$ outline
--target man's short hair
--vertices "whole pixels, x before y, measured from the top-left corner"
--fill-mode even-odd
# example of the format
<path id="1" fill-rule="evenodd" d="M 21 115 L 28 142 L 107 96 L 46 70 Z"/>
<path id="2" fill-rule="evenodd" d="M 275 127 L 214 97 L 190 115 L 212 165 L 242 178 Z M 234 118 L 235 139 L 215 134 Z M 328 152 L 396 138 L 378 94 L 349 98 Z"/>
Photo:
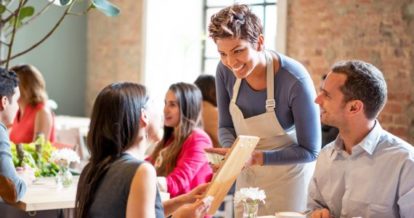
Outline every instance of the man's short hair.
<path id="1" fill-rule="evenodd" d="M 331 68 L 333 73 L 338 73 L 346 75 L 347 77 L 345 84 L 340 89 L 344 95 L 344 101 L 347 102 L 353 100 L 359 100 L 363 102 L 364 106 L 364 113 L 368 119 L 375 119 L 383 108 L 387 99 L 387 86 L 385 80 L 381 71 L 371 64 L 358 60 L 350 60 L 348 61 L 342 61 L 335 64 Z"/>
<path id="2" fill-rule="evenodd" d="M 10 101 L 11 97 L 15 94 L 15 88 L 18 87 L 19 83 L 18 77 L 17 77 L 16 73 L 7 70 L 1 67 L 0 68 L 0 97 L 7 96 Z"/>

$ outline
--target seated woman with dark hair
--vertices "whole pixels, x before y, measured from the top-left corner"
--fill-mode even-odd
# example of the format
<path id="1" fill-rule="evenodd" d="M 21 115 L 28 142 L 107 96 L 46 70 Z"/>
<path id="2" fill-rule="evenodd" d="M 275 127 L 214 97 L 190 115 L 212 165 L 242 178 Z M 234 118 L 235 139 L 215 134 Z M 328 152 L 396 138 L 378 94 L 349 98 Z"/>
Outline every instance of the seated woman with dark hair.
<path id="1" fill-rule="evenodd" d="M 147 145 L 145 136 L 150 122 L 147 115 L 146 106 L 148 98 L 146 90 L 144 86 L 132 83 L 114 83 L 103 89 L 98 95 L 93 107 L 89 132 L 87 138 L 87 146 L 91 154 L 90 161 L 85 167 L 80 176 L 78 186 L 76 200 L 76 218 L 89 218 L 138 217 L 142 218 L 151 217 L 163 217 L 172 213 L 175 209 L 179 208 L 172 217 L 202 217 L 210 207 L 201 201 L 178 208 L 182 205 L 194 202 L 197 195 L 205 190 L 206 185 L 196 188 L 188 194 L 167 201 L 162 204 L 156 185 L 156 172 L 152 165 L 143 160 Z"/>
<path id="2" fill-rule="evenodd" d="M 10 139 L 15 143 L 29 143 L 35 140 L 38 135 L 44 135 L 49 141 L 54 142 L 55 127 L 54 126 L 54 116 L 50 108 L 47 106 L 48 96 L 46 92 L 46 87 L 44 78 L 38 69 L 31 65 L 18 65 L 11 68 L 17 75 L 20 82 L 19 87 L 21 95 L 18 101 L 19 109 L 14 120 L 10 134 Z"/>

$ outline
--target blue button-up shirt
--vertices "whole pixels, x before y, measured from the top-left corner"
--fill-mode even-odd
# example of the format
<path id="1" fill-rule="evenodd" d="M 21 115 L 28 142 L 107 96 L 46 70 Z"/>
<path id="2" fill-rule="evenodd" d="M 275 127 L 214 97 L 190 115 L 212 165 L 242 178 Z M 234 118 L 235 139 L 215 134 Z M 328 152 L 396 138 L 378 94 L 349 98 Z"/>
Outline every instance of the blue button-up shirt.
<path id="1" fill-rule="evenodd" d="M 24 181 L 17 175 L 14 165 L 13 165 L 10 145 L 10 141 L 8 135 L 7 129 L 4 124 L 0 122 L 0 175 L 4 181 L 4 179 L 8 181 L 8 184 L 2 184 L 0 195 L 0 202 L 3 200 L 1 194 L 5 194 L 9 196 L 15 196 L 9 193 L 15 193 L 17 198 L 15 199 L 7 199 L 11 201 L 16 201 L 22 198 L 26 190 L 26 185 Z"/>
<path id="2" fill-rule="evenodd" d="M 366 137 L 358 144 L 352 148 L 352 154 L 348 154 L 344 149 L 344 144 L 340 137 L 323 149 L 318 158 L 314 175 L 310 183 L 309 190 L 308 207 L 311 209 L 324 208 L 328 208 L 334 217 L 392 218 L 403 217 L 410 218 L 414 218 L 414 147 L 404 141 L 382 129 L 378 121 L 377 121 L 374 127 Z"/>

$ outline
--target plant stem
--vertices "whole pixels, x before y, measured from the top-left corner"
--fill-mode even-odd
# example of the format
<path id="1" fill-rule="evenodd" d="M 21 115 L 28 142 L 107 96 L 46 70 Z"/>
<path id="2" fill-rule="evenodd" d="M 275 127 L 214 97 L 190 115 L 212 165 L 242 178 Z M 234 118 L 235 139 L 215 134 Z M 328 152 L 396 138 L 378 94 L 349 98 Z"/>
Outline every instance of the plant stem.
<path id="1" fill-rule="evenodd" d="M 44 13 L 53 3 L 53 1 L 50 2 L 41 9 L 37 14 L 32 16 L 31 18 L 26 21 L 22 23 L 19 29 L 24 26 L 28 24 L 36 18 Z M 5 33 L 6 38 L 12 33 L 10 32 L 6 34 Z"/>
<path id="2" fill-rule="evenodd" d="M 18 13 L 20 13 L 20 8 L 27 4 L 28 0 L 24 0 L 22 5 L 20 6 L 21 1 L 19 1 L 19 8 L 17 8 L 14 12 L 4 19 L 1 20 L 1 23 L 4 24 L 6 23 L 13 17 Z"/>
<path id="3" fill-rule="evenodd" d="M 11 56 L 12 48 L 16 32 L 17 27 L 18 19 L 20 12 L 21 9 L 23 5 L 24 1 L 19 0 L 19 5 L 17 11 L 16 9 L 17 13 L 15 15 L 14 25 L 13 26 L 13 30 L 11 38 L 8 49 L 7 59 L 6 60 L 6 64 L 5 68 L 8 69 L 9 64 Z"/>
<path id="4" fill-rule="evenodd" d="M 2 60 L 0 61 L 0 65 L 5 64 L 3 63 L 7 62 L 7 65 L 9 61 L 22 55 L 32 50 L 38 46 L 42 43 L 54 33 L 54 32 L 60 25 L 64 19 L 70 12 L 69 12 L 70 10 L 73 6 L 75 1 L 72 2 L 72 3 L 64 12 L 55 25 L 43 38 L 33 45 L 25 50 L 18 53 L 12 56 L 6 60 Z"/>

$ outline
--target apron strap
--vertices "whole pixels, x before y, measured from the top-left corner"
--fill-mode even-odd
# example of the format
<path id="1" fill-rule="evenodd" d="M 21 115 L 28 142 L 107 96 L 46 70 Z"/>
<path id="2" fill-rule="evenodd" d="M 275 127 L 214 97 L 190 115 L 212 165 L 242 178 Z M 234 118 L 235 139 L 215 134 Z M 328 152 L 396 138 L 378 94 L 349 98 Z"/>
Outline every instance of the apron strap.
<path id="1" fill-rule="evenodd" d="M 275 110 L 276 104 L 274 97 L 274 73 L 273 60 L 270 54 L 266 51 L 264 52 L 266 59 L 266 75 L 267 89 L 266 110 L 267 112 L 271 112 Z M 237 99 L 240 86 L 241 82 L 241 79 L 236 79 L 236 81 L 233 87 L 233 93 L 232 97 L 231 102 L 235 104 Z"/>
<path id="2" fill-rule="evenodd" d="M 271 54 L 270 54 L 266 51 L 264 52 L 266 59 L 266 71 L 267 91 L 266 110 L 267 112 L 271 112 L 275 110 L 276 104 L 274 97 L 274 73 L 273 60 Z"/>
<path id="3" fill-rule="evenodd" d="M 241 79 L 236 79 L 236 81 L 233 87 L 233 93 L 231 101 L 232 103 L 236 104 L 236 100 L 237 100 L 239 90 L 241 82 Z"/>

